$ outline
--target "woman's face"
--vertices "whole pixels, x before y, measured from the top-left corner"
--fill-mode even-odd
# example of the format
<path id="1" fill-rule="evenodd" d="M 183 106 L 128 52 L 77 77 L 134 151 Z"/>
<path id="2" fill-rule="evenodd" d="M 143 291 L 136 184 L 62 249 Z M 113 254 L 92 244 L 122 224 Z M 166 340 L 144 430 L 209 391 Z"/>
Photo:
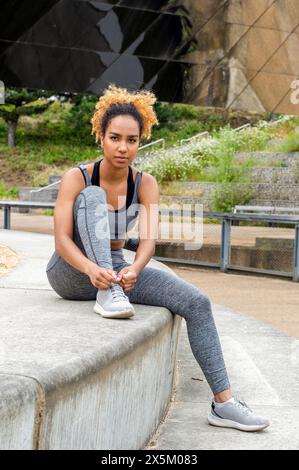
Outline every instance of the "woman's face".
<path id="1" fill-rule="evenodd" d="M 104 155 L 114 166 L 121 167 L 127 166 L 133 162 L 137 155 L 140 141 L 140 130 L 138 122 L 134 118 L 129 115 L 121 115 L 113 118 L 107 126 L 105 134 L 101 139 Z"/>

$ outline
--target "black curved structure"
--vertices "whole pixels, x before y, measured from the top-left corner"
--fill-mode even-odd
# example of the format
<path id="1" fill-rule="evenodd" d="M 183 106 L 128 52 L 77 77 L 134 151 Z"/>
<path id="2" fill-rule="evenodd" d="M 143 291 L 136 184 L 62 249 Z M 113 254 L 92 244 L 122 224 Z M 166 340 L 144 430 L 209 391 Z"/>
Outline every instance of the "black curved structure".
<path id="1" fill-rule="evenodd" d="M 267 0 L 259 1 L 233 0 L 1 0 L 0 39 L 0 79 L 7 87 L 12 86 L 53 91 L 100 95 L 110 82 L 131 89 L 149 88 L 153 90 L 160 101 L 191 103 L 206 106 L 217 106 L 255 111 L 264 111 L 299 114 L 299 63 L 296 52 L 299 42 L 299 17 L 298 0 Z"/>
<path id="2" fill-rule="evenodd" d="M 181 59 L 192 46 L 192 21 L 186 8 L 176 1 L 168 0 L 101 0 L 39 0 L 35 2 L 27 0 L 1 0 L 2 13 L 0 23 L 0 78 L 6 86 L 12 86 L 45 89 L 60 92 L 90 93 L 99 95 L 106 86 L 112 82 L 130 89 L 151 88 L 158 94 L 160 100 L 171 101 L 185 101 L 184 79 L 191 64 Z"/>

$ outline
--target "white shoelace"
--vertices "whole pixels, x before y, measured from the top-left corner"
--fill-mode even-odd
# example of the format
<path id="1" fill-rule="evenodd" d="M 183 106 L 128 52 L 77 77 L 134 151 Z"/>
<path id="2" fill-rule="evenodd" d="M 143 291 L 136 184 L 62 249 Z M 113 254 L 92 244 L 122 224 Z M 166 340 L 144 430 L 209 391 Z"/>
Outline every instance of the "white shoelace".
<path id="1" fill-rule="evenodd" d="M 124 294 L 123 290 L 119 284 L 112 284 L 110 288 L 113 300 L 113 302 L 115 302 L 123 300 L 128 300 L 126 295 Z"/>
<path id="2" fill-rule="evenodd" d="M 247 404 L 246 402 L 241 400 L 235 396 L 234 399 L 235 404 L 241 411 L 247 415 L 252 414 L 250 413 L 254 413 L 253 412 Z"/>

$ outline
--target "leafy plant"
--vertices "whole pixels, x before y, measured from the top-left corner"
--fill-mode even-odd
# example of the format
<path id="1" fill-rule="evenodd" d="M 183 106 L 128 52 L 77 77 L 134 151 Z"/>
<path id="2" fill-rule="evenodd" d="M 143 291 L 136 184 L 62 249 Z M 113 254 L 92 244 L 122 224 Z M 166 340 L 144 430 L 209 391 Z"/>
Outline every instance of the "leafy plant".
<path id="1" fill-rule="evenodd" d="M 48 208 L 50 209 L 43 209 L 41 212 L 42 215 L 50 216 L 54 216 L 54 209 Z"/>
<path id="2" fill-rule="evenodd" d="M 97 101 L 97 97 L 93 95 L 79 95 L 75 97 L 73 105 L 66 117 L 65 121 L 66 125 L 71 127 L 76 130 L 82 132 L 86 131 L 90 133 L 91 129 L 91 125 L 90 121 L 95 110 L 95 106 Z"/>
<path id="3" fill-rule="evenodd" d="M 42 92 L 37 90 L 31 91 L 25 88 L 18 89 L 13 87 L 5 90 L 5 104 L 0 104 L 0 115 L 6 122 L 8 127 L 7 142 L 7 146 L 14 147 L 16 144 L 16 130 L 20 116 L 38 114 L 42 113 L 46 110 L 50 103 L 50 101 L 46 98 L 41 96 Z M 43 94 L 49 97 L 50 93 L 45 91 Z"/>
<path id="4" fill-rule="evenodd" d="M 242 205 L 248 203 L 252 198 L 255 194 L 255 190 L 252 190 L 249 184 L 237 183 L 222 183 L 213 190 L 211 195 L 212 203 L 211 201 L 212 211 L 219 212 L 232 212 L 235 205 Z"/>
<path id="5" fill-rule="evenodd" d="M 167 150 L 160 151 L 159 154 L 154 154 L 146 158 L 139 164 L 139 168 L 155 176 L 158 182 L 171 181 L 184 181 L 193 176 L 195 172 L 200 172 L 201 168 L 200 162 L 184 149 L 180 147 L 174 147 L 171 151 Z"/>
<path id="6" fill-rule="evenodd" d="M 278 147 L 278 151 L 287 153 L 298 152 L 299 152 L 299 132 L 295 132 L 285 138 Z"/>
<path id="7" fill-rule="evenodd" d="M 6 184 L 2 181 L 0 181 L 0 198 L 3 199 L 17 199 L 19 195 L 19 190 L 15 187 L 8 188 Z"/>

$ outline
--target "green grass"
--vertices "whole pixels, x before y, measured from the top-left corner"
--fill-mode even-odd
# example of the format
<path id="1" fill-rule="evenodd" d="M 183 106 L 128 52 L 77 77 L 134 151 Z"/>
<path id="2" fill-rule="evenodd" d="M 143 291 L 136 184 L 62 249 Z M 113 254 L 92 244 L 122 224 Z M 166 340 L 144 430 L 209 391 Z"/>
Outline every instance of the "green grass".
<path id="1" fill-rule="evenodd" d="M 14 149 L 8 149 L 2 144 L 0 144 L 0 164 L 4 166 L 7 172 L 20 177 L 21 181 L 26 183 L 25 186 L 48 185 L 48 178 L 49 174 L 55 174 L 59 175 L 68 168 L 80 162 L 97 159 L 98 155 L 94 149 L 76 146 L 70 146 L 66 144 L 49 144 L 43 147 L 42 156 L 40 146 L 27 142 Z"/>
<path id="2" fill-rule="evenodd" d="M 0 199 L 17 199 L 19 194 L 17 187 L 12 187 L 8 188 L 6 184 L 2 181 L 0 181 Z"/>
<path id="3" fill-rule="evenodd" d="M 45 209 L 41 210 L 41 215 L 50 216 L 54 216 L 54 209 Z"/>
<path id="4" fill-rule="evenodd" d="M 6 144 L 6 130 L 4 126 L 0 127 L 0 162 L 4 174 L 11 175 L 15 175 L 16 181 L 18 185 L 31 186 L 47 185 L 49 174 L 60 175 L 69 168 L 81 162 L 97 159 L 100 154 L 99 150 L 92 139 L 81 139 L 81 136 L 66 128 L 60 124 L 48 124 L 44 125 L 40 122 L 34 127 L 28 125 L 28 119 L 24 123 L 20 125 L 17 131 L 16 138 L 17 146 L 13 148 L 9 148 Z"/>
<path id="5" fill-rule="evenodd" d="M 277 148 L 278 148 L 278 151 L 286 153 L 299 152 L 299 132 L 296 132 L 286 137 Z"/>

